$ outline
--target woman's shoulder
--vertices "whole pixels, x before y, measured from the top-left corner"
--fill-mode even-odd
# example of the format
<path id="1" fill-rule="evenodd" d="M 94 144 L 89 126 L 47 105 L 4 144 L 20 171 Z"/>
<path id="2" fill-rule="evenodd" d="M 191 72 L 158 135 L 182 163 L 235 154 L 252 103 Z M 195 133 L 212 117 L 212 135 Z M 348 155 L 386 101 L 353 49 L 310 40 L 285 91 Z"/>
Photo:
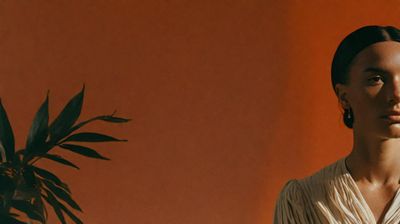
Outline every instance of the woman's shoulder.
<path id="1" fill-rule="evenodd" d="M 335 186 L 343 182 L 343 178 L 345 178 L 345 174 L 347 173 L 345 165 L 345 161 L 344 158 L 342 158 L 324 167 L 311 175 L 299 180 L 299 184 L 306 190 L 311 192 L 315 192 L 315 189 L 319 189 L 324 188 L 331 186 Z"/>
<path id="2" fill-rule="evenodd" d="M 343 158 L 321 169 L 310 176 L 300 179 L 292 179 L 287 182 L 286 183 L 280 192 L 275 211 L 275 223 L 286 223 L 280 220 L 295 220 L 295 223 L 311 223 L 310 220 L 317 220 L 319 216 L 317 213 L 315 205 L 316 202 L 324 204 L 329 198 L 329 192 L 333 191 L 337 188 L 345 170 Z"/>
<path id="3" fill-rule="evenodd" d="M 292 179 L 287 182 L 286 183 L 282 189 L 279 196 L 279 200 L 277 201 L 293 204 L 298 204 L 302 201 L 303 191 L 302 193 L 302 188 L 300 184 L 300 180 L 294 179 Z"/>
<path id="4" fill-rule="evenodd" d="M 326 166 L 313 174 L 301 179 L 292 179 L 287 182 L 284 186 L 280 194 L 282 196 L 291 200 L 299 200 L 300 198 L 307 197 L 311 196 L 311 194 L 315 193 L 319 190 L 323 189 L 331 185 L 337 185 L 337 182 L 342 178 L 345 171 L 344 159 L 340 159 L 333 163 Z"/>
<path id="5" fill-rule="evenodd" d="M 315 223 L 313 220 L 319 219 L 316 215 L 312 205 L 310 199 L 307 195 L 309 195 L 304 190 L 302 184 L 301 185 L 302 180 L 292 179 L 287 182 L 284 186 L 280 193 L 275 207 L 274 220 L 274 224 L 300 223 Z"/>

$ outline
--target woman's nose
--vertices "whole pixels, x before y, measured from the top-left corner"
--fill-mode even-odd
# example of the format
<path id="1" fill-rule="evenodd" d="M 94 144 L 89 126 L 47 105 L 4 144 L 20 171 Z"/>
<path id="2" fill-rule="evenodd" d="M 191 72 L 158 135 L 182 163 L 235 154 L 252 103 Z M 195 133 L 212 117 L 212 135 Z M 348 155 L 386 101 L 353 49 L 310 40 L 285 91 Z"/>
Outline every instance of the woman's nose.
<path id="1" fill-rule="evenodd" d="M 393 79 L 392 87 L 389 94 L 389 103 L 394 104 L 400 103 L 400 77 L 399 77 L 394 80 Z"/>

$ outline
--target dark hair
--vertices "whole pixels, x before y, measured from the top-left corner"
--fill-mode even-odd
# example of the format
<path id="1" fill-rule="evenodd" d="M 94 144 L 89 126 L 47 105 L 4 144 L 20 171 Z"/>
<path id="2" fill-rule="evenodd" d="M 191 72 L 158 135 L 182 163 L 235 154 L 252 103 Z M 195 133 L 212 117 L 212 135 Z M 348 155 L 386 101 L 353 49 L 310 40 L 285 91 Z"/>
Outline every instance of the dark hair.
<path id="1" fill-rule="evenodd" d="M 335 89 L 335 85 L 339 83 L 342 84 L 347 84 L 349 76 L 348 74 L 349 68 L 353 60 L 357 54 L 367 47 L 373 44 L 378 42 L 389 41 L 395 41 L 400 42 L 400 30 L 395 27 L 391 26 L 377 26 L 365 26 L 358 29 L 351 33 L 342 40 L 336 51 L 332 62 L 331 73 L 331 80 L 334 91 Z M 343 116 L 343 120 L 345 124 L 349 129 L 353 127 L 354 116 L 351 110 L 345 110 Z"/>

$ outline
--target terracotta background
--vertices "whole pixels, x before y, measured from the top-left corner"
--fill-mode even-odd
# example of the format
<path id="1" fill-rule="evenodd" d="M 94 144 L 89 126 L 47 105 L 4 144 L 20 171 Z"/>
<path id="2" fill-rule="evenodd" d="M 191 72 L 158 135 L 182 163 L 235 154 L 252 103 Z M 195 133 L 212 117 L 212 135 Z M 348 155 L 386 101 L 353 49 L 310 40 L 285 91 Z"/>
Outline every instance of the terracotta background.
<path id="1" fill-rule="evenodd" d="M 333 53 L 340 40 L 348 33 L 365 24 L 388 24 L 399 25 L 399 1 L 361 1 L 337 1 L 203 0 L 89 1 L 1 0 L 0 8 L 0 94 L 16 133 L 17 145 L 22 148 L 30 123 L 46 92 L 50 90 L 50 113 L 53 118 L 72 95 L 79 91 L 84 82 L 87 88 L 82 119 L 101 114 L 108 114 L 117 109 L 118 115 L 133 118 L 132 122 L 122 125 L 95 123 L 87 130 L 98 130 L 117 137 L 129 139 L 127 143 L 100 144 L 95 148 L 112 159 L 111 163 L 66 155 L 82 167 L 80 172 L 51 163 L 40 164 L 52 169 L 69 183 L 75 197 L 85 211 L 80 217 L 88 224 L 130 223 L 151 224 L 254 224 L 271 223 L 275 200 L 282 186 L 288 179 L 303 177 L 347 154 L 351 147 L 351 132 L 342 125 L 338 104 L 330 85 L 330 65 Z M 52 217 L 50 223 L 57 223 Z"/>

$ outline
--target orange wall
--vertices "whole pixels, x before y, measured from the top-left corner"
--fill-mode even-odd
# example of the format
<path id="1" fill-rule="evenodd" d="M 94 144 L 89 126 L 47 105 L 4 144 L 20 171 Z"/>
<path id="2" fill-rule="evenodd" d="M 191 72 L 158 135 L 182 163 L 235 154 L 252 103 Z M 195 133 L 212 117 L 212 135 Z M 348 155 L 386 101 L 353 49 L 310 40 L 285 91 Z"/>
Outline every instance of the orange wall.
<path id="1" fill-rule="evenodd" d="M 101 131 L 129 140 L 129 142 L 99 145 L 99 151 L 112 158 L 111 163 L 66 155 L 82 167 L 79 172 L 48 163 L 40 164 L 54 170 L 69 183 L 75 197 L 85 211 L 80 217 L 89 224 L 129 223 L 164 224 L 261 224 L 271 222 L 275 200 L 282 186 L 288 179 L 303 177 L 345 155 L 351 147 L 351 132 L 342 125 L 337 102 L 330 85 L 330 63 L 334 50 L 345 34 L 365 24 L 388 24 L 399 25 L 399 1 L 361 1 L 325 1 L 210 0 L 82 1 L 38 1 L 5 0 L 0 2 L 0 95 L 15 129 L 18 147 L 22 147 L 33 116 L 49 88 L 52 117 L 58 112 L 64 103 L 86 83 L 87 90 L 82 118 L 111 113 L 116 108 L 120 116 L 130 117 L 134 120 L 126 125 L 94 124 L 87 129 Z"/>

